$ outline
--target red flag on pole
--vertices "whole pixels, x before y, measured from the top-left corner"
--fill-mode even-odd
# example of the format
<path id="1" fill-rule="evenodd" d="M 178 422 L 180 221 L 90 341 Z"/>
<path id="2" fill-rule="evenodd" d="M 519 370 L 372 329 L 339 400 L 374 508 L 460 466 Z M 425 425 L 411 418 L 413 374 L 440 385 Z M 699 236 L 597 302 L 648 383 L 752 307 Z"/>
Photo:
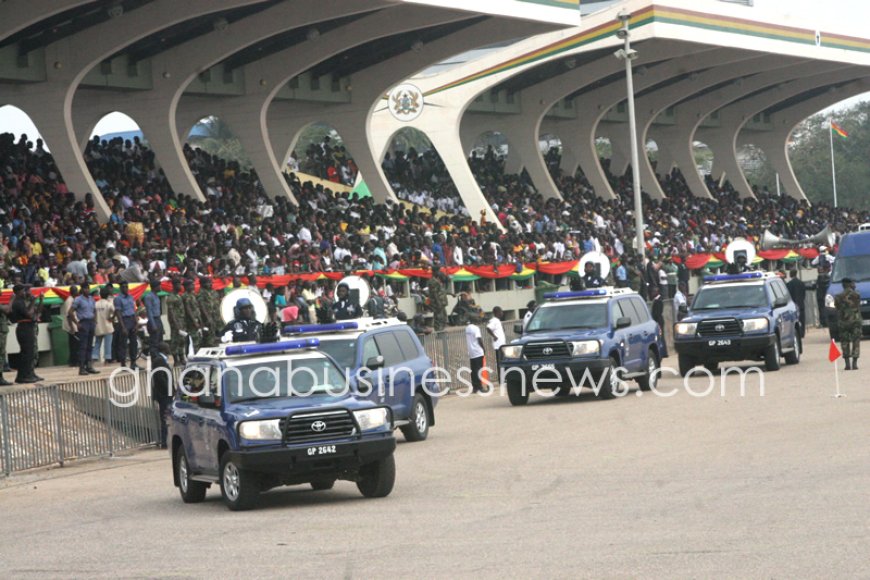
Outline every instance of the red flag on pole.
<path id="1" fill-rule="evenodd" d="M 834 362 L 842 356 L 842 354 L 840 350 L 837 346 L 834 340 L 832 339 L 830 344 L 829 353 L 828 357 L 830 362 Z"/>

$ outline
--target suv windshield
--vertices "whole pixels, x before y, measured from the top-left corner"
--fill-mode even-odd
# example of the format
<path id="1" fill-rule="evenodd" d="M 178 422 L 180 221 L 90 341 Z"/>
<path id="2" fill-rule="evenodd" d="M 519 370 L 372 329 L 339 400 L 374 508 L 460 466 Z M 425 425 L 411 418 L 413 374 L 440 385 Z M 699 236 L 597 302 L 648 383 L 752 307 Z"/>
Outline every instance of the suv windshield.
<path id="1" fill-rule="evenodd" d="M 836 283 L 841 283 L 844 278 L 849 278 L 856 282 L 870 280 L 870 255 L 855 255 L 849 256 L 838 257 L 834 263 L 832 275 L 832 281 Z"/>
<path id="2" fill-rule="evenodd" d="M 602 303 L 588 304 L 579 304 L 575 303 L 542 307 L 537 310 L 527 325 L 526 332 L 586 328 L 601 328 L 607 326 L 607 305 Z"/>
<path id="3" fill-rule="evenodd" d="M 302 396 L 327 392 L 337 394 L 344 391 L 346 383 L 345 378 L 336 366 L 326 358 L 310 358 L 306 359 L 263 362 L 239 365 L 222 370 L 224 392 L 229 400 L 233 402 L 281 397 Z"/>
<path id="4" fill-rule="evenodd" d="M 321 340 L 318 349 L 328 354 L 333 357 L 340 367 L 345 368 L 354 368 L 356 359 L 356 339 L 341 339 L 337 340 Z"/>
<path id="5" fill-rule="evenodd" d="M 764 284 L 756 284 L 754 285 L 738 285 L 723 287 L 708 286 L 701 289 L 698 293 L 693 303 L 692 310 L 726 309 L 731 308 L 756 308 L 768 306 L 768 297 Z"/>

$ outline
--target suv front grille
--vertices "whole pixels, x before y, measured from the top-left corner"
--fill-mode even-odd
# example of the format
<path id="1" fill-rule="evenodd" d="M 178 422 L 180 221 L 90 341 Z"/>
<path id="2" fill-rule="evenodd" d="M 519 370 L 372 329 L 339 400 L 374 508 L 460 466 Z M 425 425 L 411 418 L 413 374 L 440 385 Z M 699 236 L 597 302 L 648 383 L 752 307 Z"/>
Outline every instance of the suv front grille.
<path id="1" fill-rule="evenodd" d="M 330 411 L 316 412 L 293 415 L 288 418 L 281 419 L 279 425 L 283 435 L 283 443 L 290 444 L 352 436 L 356 431 L 355 423 L 349 412 L 345 410 Z"/>
<path id="2" fill-rule="evenodd" d="M 729 319 L 707 320 L 699 322 L 697 332 L 699 336 L 712 336 L 733 335 L 742 333 L 742 325 L 737 319 Z"/>
<path id="3" fill-rule="evenodd" d="M 528 359 L 545 359 L 563 357 L 567 357 L 571 355 L 569 348 L 564 341 L 556 341 L 552 342 L 547 342 L 529 343 L 523 346 L 523 355 Z"/>

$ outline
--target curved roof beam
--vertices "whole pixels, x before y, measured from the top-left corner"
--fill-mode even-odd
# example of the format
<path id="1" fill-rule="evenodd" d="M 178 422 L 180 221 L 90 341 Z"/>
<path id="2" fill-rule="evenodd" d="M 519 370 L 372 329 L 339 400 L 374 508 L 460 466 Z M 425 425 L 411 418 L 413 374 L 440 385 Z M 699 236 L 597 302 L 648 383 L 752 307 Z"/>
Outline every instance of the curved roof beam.
<path id="1" fill-rule="evenodd" d="M 88 99 L 79 99 L 75 108 L 77 131 L 80 141 L 87 139 L 97 121 L 108 112 L 121 109 L 135 119 L 146 136 L 159 164 L 174 191 L 188 193 L 203 201 L 204 197 L 182 153 L 186 135 L 178 132 L 177 109 L 184 92 L 199 74 L 241 50 L 282 32 L 311 25 L 321 21 L 370 11 L 390 5 L 386 0 L 361 0 L 351 3 L 342 3 L 333 10 L 323 11 L 324 5 L 332 5 L 321 0 L 297 0 L 293 2 L 284 2 L 236 22 L 225 29 L 215 30 L 157 54 L 151 60 L 152 90 L 135 93 L 110 92 L 98 90 L 88 91 Z"/>
<path id="2" fill-rule="evenodd" d="M 714 168 L 718 161 L 722 174 L 721 180 L 726 176 L 742 197 L 754 197 L 754 193 L 741 168 L 737 156 L 737 148 L 738 136 L 745 125 L 757 114 L 774 104 L 801 94 L 811 89 L 836 84 L 865 76 L 868 71 L 864 68 L 852 66 L 842 67 L 823 74 L 817 74 L 818 68 L 816 65 L 816 74 L 800 75 L 797 80 L 777 85 L 773 88 L 729 105 L 719 110 L 720 128 L 702 128 L 699 132 L 699 137 L 714 151 Z"/>
<path id="3" fill-rule="evenodd" d="M 88 193 L 93 193 L 96 211 L 101 218 L 108 219 L 109 210 L 88 170 L 76 137 L 72 114 L 72 106 L 76 91 L 83 79 L 94 66 L 139 39 L 180 22 L 215 12 L 253 3 L 252 0 L 191 0 L 181 3 L 174 0 L 156 0 L 134 11 L 129 12 L 70 36 L 44 48 L 46 78 L 44 82 L 9 87 L 7 101 L 28 112 L 39 128 L 50 148 L 55 161 L 68 187 L 81 199 Z M 40 106 L 28 107 L 31 102 L 37 102 Z"/>
<path id="4" fill-rule="evenodd" d="M 89 4 L 95 0 L 8 0 L 4 4 L 2 25 L 0 23 L 0 41 L 24 29 L 37 24 L 46 19 L 75 7 Z"/>
<path id="5" fill-rule="evenodd" d="M 796 177 L 790 161 L 788 144 L 792 133 L 797 126 L 808 117 L 839 101 L 870 91 L 870 74 L 868 76 L 839 87 L 832 91 L 807 99 L 771 115 L 772 130 L 756 132 L 753 136 L 752 143 L 764 151 L 767 159 L 778 175 L 783 189 L 790 196 L 799 199 L 806 199 L 806 195 Z"/>

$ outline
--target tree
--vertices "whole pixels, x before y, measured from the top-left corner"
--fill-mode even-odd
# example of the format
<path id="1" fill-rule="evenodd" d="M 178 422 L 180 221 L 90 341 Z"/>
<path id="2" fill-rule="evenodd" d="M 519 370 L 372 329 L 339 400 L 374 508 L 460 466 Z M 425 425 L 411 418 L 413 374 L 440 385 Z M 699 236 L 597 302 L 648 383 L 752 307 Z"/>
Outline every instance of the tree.
<path id="1" fill-rule="evenodd" d="M 189 144 L 193 147 L 198 147 L 210 154 L 231 161 L 237 161 L 242 169 L 248 170 L 253 166 L 249 158 L 248 158 L 240 141 L 232 132 L 228 125 L 218 117 L 212 115 L 202 120 L 194 129 L 188 139 Z"/>

